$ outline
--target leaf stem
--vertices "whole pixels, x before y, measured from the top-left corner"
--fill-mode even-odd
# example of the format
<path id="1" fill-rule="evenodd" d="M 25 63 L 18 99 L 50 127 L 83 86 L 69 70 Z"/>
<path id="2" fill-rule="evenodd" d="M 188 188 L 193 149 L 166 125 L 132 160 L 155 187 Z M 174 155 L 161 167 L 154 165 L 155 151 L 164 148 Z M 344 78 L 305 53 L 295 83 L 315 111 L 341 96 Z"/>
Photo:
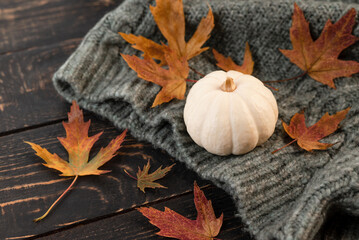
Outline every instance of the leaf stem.
<path id="1" fill-rule="evenodd" d="M 302 77 L 307 74 L 307 71 L 304 72 L 296 76 L 289 78 L 280 80 L 268 81 L 263 81 L 263 83 L 271 83 L 284 82 L 296 79 Z"/>
<path id="2" fill-rule="evenodd" d="M 40 217 L 33 220 L 35 222 L 37 222 L 43 219 L 48 215 L 51 210 L 59 201 L 65 194 L 69 191 L 76 181 L 78 177 L 78 175 L 76 175 L 70 186 L 64 191 L 61 195 L 50 207 L 45 214 L 44 214 Z"/>
<path id="3" fill-rule="evenodd" d="M 202 77 L 206 76 L 205 75 L 199 72 L 195 69 L 193 67 L 189 66 L 190 69 L 197 74 Z"/>
<path id="4" fill-rule="evenodd" d="M 264 84 L 265 86 L 273 90 L 274 91 L 278 91 L 279 89 L 273 87 L 265 83 Z"/>
<path id="5" fill-rule="evenodd" d="M 136 180 L 139 180 L 137 178 L 132 175 L 125 169 L 124 168 L 124 172 L 130 177 Z"/>
<path id="6" fill-rule="evenodd" d="M 197 82 L 199 80 L 186 79 L 187 82 Z"/>
<path id="7" fill-rule="evenodd" d="M 273 154 L 282 149 L 288 146 L 297 141 L 297 139 L 295 139 L 293 140 L 284 146 L 280 148 L 275 150 L 272 152 L 271 153 Z"/>

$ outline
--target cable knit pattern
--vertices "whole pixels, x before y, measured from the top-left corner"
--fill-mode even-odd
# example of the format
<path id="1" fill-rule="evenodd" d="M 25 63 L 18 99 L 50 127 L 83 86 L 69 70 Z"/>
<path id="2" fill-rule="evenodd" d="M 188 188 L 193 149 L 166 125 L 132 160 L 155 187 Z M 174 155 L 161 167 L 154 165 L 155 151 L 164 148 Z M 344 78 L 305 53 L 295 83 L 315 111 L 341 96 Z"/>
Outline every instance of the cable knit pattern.
<path id="1" fill-rule="evenodd" d="M 155 147 L 162 148 L 178 160 L 185 163 L 202 177 L 210 180 L 227 191 L 233 198 L 236 203 L 239 215 L 248 226 L 249 231 L 258 239 L 268 240 L 273 239 L 313 239 L 323 222 L 331 206 L 336 205 L 354 214 L 359 214 L 359 154 L 358 149 L 359 139 L 357 135 L 359 127 L 359 76 L 334 80 L 338 90 L 332 89 L 307 77 L 274 85 L 281 90 L 274 93 L 279 106 L 279 118 L 287 122 L 296 113 L 304 108 L 307 119 L 307 125 L 311 125 L 320 119 L 325 112 L 332 114 L 349 106 L 352 108 L 338 131 L 325 139 L 326 142 L 338 142 L 334 146 L 325 151 L 306 152 L 294 144 L 273 155 L 271 151 L 284 145 L 290 141 L 289 137 L 285 134 L 279 120 L 272 137 L 265 143 L 251 152 L 242 156 L 231 156 L 221 157 L 210 154 L 193 142 L 186 131 L 183 119 L 183 110 L 185 101 L 174 100 L 155 108 L 149 108 L 161 87 L 138 78 L 136 73 L 130 69 L 121 57 L 120 53 L 141 55 L 138 51 L 134 50 L 116 33 L 120 31 L 144 36 L 158 42 L 165 41 L 156 26 L 148 7 L 155 1 L 143 0 L 127 0 L 116 9 L 103 17 L 86 36 L 79 47 L 56 73 L 53 79 L 56 90 L 69 101 L 77 100 L 81 106 L 108 119 L 118 128 L 128 128 L 132 134 L 139 139 L 151 142 Z M 293 0 L 263 1 L 210 0 L 215 17 L 215 28 L 210 39 L 206 44 L 227 56 L 231 56 L 237 63 L 241 62 L 246 40 L 250 44 L 255 63 L 254 75 L 262 80 L 270 80 L 281 79 L 297 75 L 302 71 L 279 52 L 278 48 L 291 49 L 289 34 L 293 9 Z M 297 1 L 310 24 L 313 37 L 317 39 L 328 17 L 335 22 L 352 7 L 359 9 L 359 5 L 350 2 Z M 187 36 L 193 33 L 201 18 L 207 14 L 208 9 L 206 1 L 194 0 L 187 0 L 184 7 L 186 19 Z M 202 72 L 207 73 L 217 69 L 211 52 L 208 51 L 189 61 L 191 65 Z M 342 53 L 344 59 L 359 60 L 359 45 L 356 44 Z M 359 37 L 359 28 L 356 24 L 353 34 Z M 188 83 L 189 89 L 193 83 Z"/>

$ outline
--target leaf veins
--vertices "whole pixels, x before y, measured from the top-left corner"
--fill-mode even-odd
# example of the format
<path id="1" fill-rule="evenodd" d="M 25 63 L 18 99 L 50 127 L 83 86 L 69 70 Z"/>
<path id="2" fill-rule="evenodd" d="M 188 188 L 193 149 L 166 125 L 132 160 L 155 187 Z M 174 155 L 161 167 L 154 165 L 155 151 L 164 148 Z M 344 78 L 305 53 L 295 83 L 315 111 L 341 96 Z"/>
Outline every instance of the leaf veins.
<path id="1" fill-rule="evenodd" d="M 189 71 L 188 60 L 198 55 L 209 48 L 207 47 L 202 48 L 202 46 L 209 38 L 214 25 L 214 18 L 211 8 L 206 17 L 201 20 L 194 34 L 188 42 L 185 41 L 185 19 L 182 0 L 156 0 L 156 6 L 150 6 L 151 12 L 158 27 L 163 35 L 167 40 L 168 45 L 163 44 L 159 44 L 142 36 L 136 36 L 132 34 L 119 33 L 124 39 L 132 45 L 132 47 L 143 52 L 143 60 L 134 56 L 121 55 L 132 69 L 137 72 L 139 77 L 145 80 L 159 85 L 163 88 L 157 95 L 152 107 L 158 106 L 163 103 L 168 102 L 174 98 L 183 99 L 186 91 L 186 80 Z M 168 65 L 170 69 L 161 69 L 162 65 Z M 160 60 L 158 65 L 153 59 Z"/>
<path id="2" fill-rule="evenodd" d="M 324 150 L 332 146 L 334 144 L 327 143 L 323 143 L 319 142 L 319 140 L 329 135 L 337 130 L 339 124 L 346 116 L 350 109 L 350 106 L 344 110 L 340 111 L 333 115 L 330 115 L 327 113 L 316 123 L 308 128 L 305 123 L 305 117 L 303 111 L 300 113 L 296 113 L 292 118 L 288 126 L 284 121 L 282 124 L 285 130 L 290 137 L 294 139 L 293 141 L 283 147 L 272 152 L 272 154 L 286 147 L 295 142 L 303 149 L 307 151 L 311 151 L 315 149 L 320 150 Z"/>
<path id="3" fill-rule="evenodd" d="M 294 12 L 292 18 L 292 26 L 290 30 L 290 38 L 293 46 L 293 50 L 280 50 L 291 62 L 295 64 L 312 78 L 317 81 L 327 85 L 330 87 L 335 89 L 334 79 L 340 77 L 350 77 L 351 75 L 359 72 L 359 63 L 355 61 L 346 61 L 338 59 L 339 55 L 343 50 L 356 42 L 358 38 L 351 34 L 355 22 L 356 10 L 353 8 L 349 10 L 347 14 L 334 24 L 329 20 L 326 23 L 319 38 L 317 40 L 313 41 L 310 33 L 309 24 L 306 20 L 302 11 L 295 2 L 294 7 Z"/>
<path id="4" fill-rule="evenodd" d="M 153 182 L 160 179 L 164 177 L 172 168 L 175 164 L 172 165 L 168 167 L 166 167 L 162 169 L 162 166 L 155 171 L 149 174 L 150 165 L 150 161 L 148 161 L 147 165 L 144 166 L 143 170 L 139 169 L 138 168 L 137 178 L 133 177 L 128 171 L 124 169 L 127 175 L 137 180 L 137 186 L 141 191 L 145 193 L 145 188 L 166 188 L 166 187 L 159 184 L 160 183 Z"/>
<path id="5" fill-rule="evenodd" d="M 248 42 L 246 42 L 243 64 L 241 66 L 236 64 L 231 58 L 232 57 L 227 57 L 227 58 L 218 52 L 214 49 L 212 50 L 215 58 L 217 62 L 217 66 L 224 70 L 224 71 L 228 71 L 233 70 L 241 72 L 244 74 L 252 74 L 254 64 Z"/>
<path id="6" fill-rule="evenodd" d="M 200 189 L 196 183 L 194 183 L 194 201 L 197 212 L 197 216 L 196 220 L 191 220 L 166 207 L 164 212 L 158 210 L 151 207 L 142 207 L 138 209 L 143 215 L 149 219 L 151 224 L 159 228 L 161 230 L 157 234 L 161 236 L 174 238 L 182 240 L 212 240 L 219 234 L 223 221 L 223 212 L 219 218 L 216 218 L 211 201 L 208 201 L 204 194 Z"/>
<path id="7" fill-rule="evenodd" d="M 185 19 L 182 0 L 156 0 L 156 6 L 150 6 L 151 12 L 158 27 L 163 35 L 167 40 L 169 48 L 173 50 L 177 54 L 178 58 L 185 58 L 188 60 L 207 50 L 209 47 L 202 48 L 202 45 L 209 39 L 211 31 L 214 27 L 214 18 L 211 8 L 206 17 L 201 20 L 195 32 L 189 41 L 185 43 Z M 153 41 L 142 36 L 137 36 L 120 32 L 119 34 L 136 49 L 144 52 L 144 55 L 161 61 L 161 65 L 166 65 L 165 50 L 165 45 L 161 45 Z"/>
<path id="8" fill-rule="evenodd" d="M 27 142 L 36 152 L 36 155 L 43 159 L 46 163 L 42 164 L 48 168 L 52 168 L 61 172 L 61 176 L 75 176 L 74 180 L 70 186 L 54 203 L 44 215 L 34 220 L 35 221 L 39 221 L 46 217 L 47 215 L 55 205 L 73 185 L 79 176 L 92 175 L 98 175 L 106 173 L 111 171 L 97 169 L 113 158 L 124 140 L 127 130 L 125 131 L 110 142 L 107 147 L 101 148 L 97 155 L 89 161 L 89 154 L 92 147 L 99 138 L 102 132 L 90 137 L 88 136 L 88 132 L 90 124 L 90 119 L 88 122 L 84 122 L 83 117 L 83 113 L 75 101 L 73 101 L 70 112 L 68 114 L 68 123 L 63 122 L 63 125 L 66 131 L 66 138 L 57 137 L 58 139 L 67 151 L 69 156 L 69 162 L 65 161 L 56 154 L 52 154 L 45 149 L 35 143 Z"/>
<path id="9" fill-rule="evenodd" d="M 163 103 L 168 102 L 174 98 L 180 99 L 184 99 L 186 88 L 186 79 L 188 75 L 189 71 L 188 63 L 185 58 L 178 59 L 175 52 L 166 47 L 165 56 L 169 69 L 164 69 L 152 59 L 146 56 L 142 59 L 136 56 L 133 56 L 121 54 L 123 58 L 134 71 L 136 71 L 139 77 L 150 82 L 152 82 L 162 87 L 161 91 L 157 95 L 152 105 L 154 107 Z"/>

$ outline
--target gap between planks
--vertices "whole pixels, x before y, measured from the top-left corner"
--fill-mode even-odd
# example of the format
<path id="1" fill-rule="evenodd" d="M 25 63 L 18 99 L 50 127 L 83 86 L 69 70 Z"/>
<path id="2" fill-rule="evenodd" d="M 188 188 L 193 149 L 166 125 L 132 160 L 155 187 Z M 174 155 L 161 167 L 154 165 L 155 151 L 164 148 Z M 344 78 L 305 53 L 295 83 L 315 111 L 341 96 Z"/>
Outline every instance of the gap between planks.
<path id="1" fill-rule="evenodd" d="M 3 137 L 19 133 L 44 127 L 57 124 L 66 121 L 64 122 L 68 121 L 68 120 L 67 116 L 66 118 L 63 118 L 46 122 L 25 127 L 15 129 L 7 131 L 1 132 L 0 133 L 0 138 Z M 94 115 L 89 112 L 84 112 L 84 117 L 88 117 L 92 115 Z"/>
<path id="2" fill-rule="evenodd" d="M 67 118 L 63 118 L 59 119 L 42 123 L 20 128 L 15 129 L 3 132 L 0 132 L 0 137 L 3 137 L 18 133 L 43 127 L 60 123 L 67 120 Z"/>
<path id="3" fill-rule="evenodd" d="M 188 190 L 188 191 L 175 195 L 170 196 L 165 198 L 142 204 L 137 206 L 134 206 L 124 210 L 120 209 L 113 213 L 97 217 L 90 219 L 84 219 L 80 220 L 67 224 L 62 224 L 62 228 L 43 233 L 33 236 L 28 237 L 25 239 L 37 239 L 37 238 L 49 236 L 53 234 L 71 229 L 72 229 L 80 225 L 84 225 L 92 223 L 103 220 L 104 219 L 113 217 L 128 213 L 134 211 L 138 208 L 143 207 L 147 207 L 182 197 L 191 194 L 193 194 L 193 190 Z M 203 191 L 204 190 L 205 190 L 213 188 L 214 186 L 210 184 L 207 184 L 199 188 Z"/>
<path id="4" fill-rule="evenodd" d="M 0 52 L 0 57 L 4 55 L 9 55 L 22 52 L 31 51 L 39 49 L 46 47 L 51 47 L 60 45 L 67 46 L 75 44 L 79 45 L 83 38 L 72 38 L 53 43 L 47 45 L 39 46 L 34 46 L 21 49 L 19 49 L 11 51 Z"/>
<path id="5" fill-rule="evenodd" d="M 50 44 L 45 46 L 39 46 L 31 47 L 13 51 L 5 52 L 0 52 L 0 57 L 4 55 L 10 55 L 16 53 L 30 51 L 38 49 L 61 46 L 67 47 L 65 46 L 77 45 L 81 42 L 83 38 L 71 38 L 73 39 L 69 39 L 55 43 Z M 59 119 L 46 122 L 29 126 L 19 128 L 10 130 L 8 131 L 0 132 L 0 137 L 8 136 L 9 135 L 18 133 L 43 127 L 59 123 L 68 119 L 64 117 L 64 118 Z M 84 112 L 84 116 L 88 116 L 89 114 Z M 66 115 L 66 113 L 63 114 Z"/>

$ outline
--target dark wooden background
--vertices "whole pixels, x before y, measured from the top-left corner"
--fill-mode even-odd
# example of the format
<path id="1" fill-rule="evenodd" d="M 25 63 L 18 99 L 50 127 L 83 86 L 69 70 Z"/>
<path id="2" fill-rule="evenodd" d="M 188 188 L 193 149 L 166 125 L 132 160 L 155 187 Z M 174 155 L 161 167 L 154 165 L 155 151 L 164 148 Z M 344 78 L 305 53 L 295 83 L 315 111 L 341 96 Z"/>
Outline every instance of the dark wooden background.
<path id="1" fill-rule="evenodd" d="M 224 212 L 224 223 L 219 238 L 248 240 L 253 238 L 245 231 L 245 226 L 240 219 L 235 217 L 236 211 L 233 201 L 224 191 L 213 186 L 210 182 L 202 180 L 193 172 L 161 150 L 155 149 L 148 142 L 141 142 L 128 135 L 119 154 L 102 168 L 112 170 L 108 175 L 80 177 L 75 186 L 46 219 L 34 224 L 33 219 L 43 214 L 52 203 L 71 184 L 71 178 L 58 177 L 58 172 L 42 166 L 42 161 L 24 141 L 31 141 L 42 146 L 66 159 L 66 153 L 55 137 L 66 135 L 61 122 L 66 120 L 70 105 L 57 94 L 52 85 L 51 79 L 53 74 L 76 48 L 88 30 L 107 12 L 115 8 L 122 1 L 108 0 L 0 0 L 0 212 L 0 239 L 22 239 L 26 238 L 57 239 L 167 239 L 155 235 L 158 229 L 150 224 L 135 208 L 143 206 L 151 206 L 162 210 L 166 206 L 189 218 L 195 219 L 196 213 L 193 201 L 193 182 L 196 180 L 213 204 L 217 216 Z M 177 162 L 173 169 L 160 183 L 169 189 L 148 189 L 145 194 L 136 188 L 136 182 L 124 173 L 123 168 L 133 173 L 137 172 L 137 168 L 146 164 L 149 158 L 153 169 Z M 90 135 L 104 130 L 104 134 L 92 150 L 94 154 L 122 131 L 113 128 L 112 123 L 99 119 L 93 114 L 85 111 L 85 118 L 92 120 Z M 338 240 L 341 235 L 340 226 L 354 219 L 345 215 L 336 215 L 328 220 L 319 239 L 329 239 L 325 233 L 332 232 Z"/>

